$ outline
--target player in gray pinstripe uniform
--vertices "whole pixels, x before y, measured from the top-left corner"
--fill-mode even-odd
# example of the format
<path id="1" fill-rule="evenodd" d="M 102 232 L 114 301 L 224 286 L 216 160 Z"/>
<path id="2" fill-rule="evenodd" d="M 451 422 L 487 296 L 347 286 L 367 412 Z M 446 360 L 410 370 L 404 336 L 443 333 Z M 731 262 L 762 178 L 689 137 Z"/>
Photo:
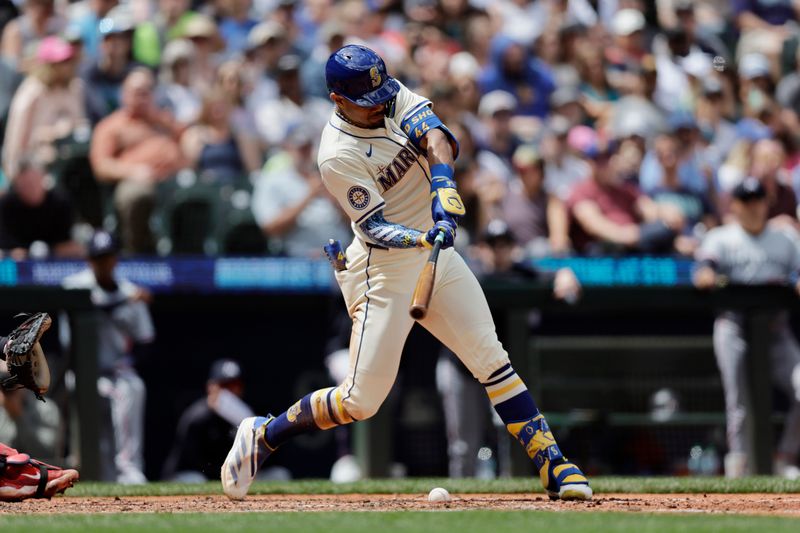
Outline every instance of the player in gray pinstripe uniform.
<path id="1" fill-rule="evenodd" d="M 796 277 L 800 268 L 800 242 L 791 230 L 767 224 L 768 206 L 764 188 L 756 178 L 747 178 L 734 189 L 732 209 L 738 221 L 715 229 L 708 233 L 697 253 L 698 264 L 693 281 L 697 287 L 707 289 L 718 285 L 723 277 L 736 284 L 784 284 L 793 282 L 800 293 L 800 285 Z M 747 349 L 742 312 L 724 311 L 718 315 L 714 325 L 713 344 L 724 388 L 727 420 L 727 435 L 729 452 L 725 459 L 725 472 L 727 477 L 738 477 L 752 472 L 746 462 L 747 452 L 744 428 L 751 416 L 745 407 L 749 404 L 747 394 L 745 356 Z M 790 330 L 787 311 L 776 312 L 771 323 L 772 344 L 770 353 L 773 381 L 789 397 L 790 405 L 775 461 L 775 474 L 795 479 L 800 476 L 796 463 L 800 444 L 800 346 Z"/>

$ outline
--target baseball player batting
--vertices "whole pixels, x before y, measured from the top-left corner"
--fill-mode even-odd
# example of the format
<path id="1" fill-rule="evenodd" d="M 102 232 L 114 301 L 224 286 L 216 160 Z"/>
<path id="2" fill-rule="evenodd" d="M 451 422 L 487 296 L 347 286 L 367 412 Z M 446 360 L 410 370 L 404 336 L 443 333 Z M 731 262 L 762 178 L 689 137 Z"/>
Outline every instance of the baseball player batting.
<path id="1" fill-rule="evenodd" d="M 351 219 L 355 238 L 346 251 L 346 268 L 335 273 L 353 323 L 350 347 L 350 372 L 342 385 L 310 392 L 278 417 L 251 417 L 243 421 L 220 473 L 224 492 L 231 499 L 244 499 L 260 465 L 274 450 L 295 435 L 367 419 L 376 413 L 395 381 L 403 346 L 414 321 L 408 311 L 411 295 L 437 235 L 444 232 L 432 296 L 426 316 L 418 322 L 451 349 L 484 386 L 495 410 L 534 462 L 545 490 L 552 499 L 588 500 L 593 493 L 584 474 L 562 454 L 544 418 L 498 340 L 488 304 L 476 278 L 452 247 L 458 220 L 465 212 L 454 181 L 454 161 L 458 154 L 458 142 L 434 112 L 430 101 L 416 94 L 388 75 L 383 59 L 364 46 L 348 45 L 333 53 L 326 63 L 326 79 L 335 110 L 322 134 L 318 162 L 323 182 Z"/>

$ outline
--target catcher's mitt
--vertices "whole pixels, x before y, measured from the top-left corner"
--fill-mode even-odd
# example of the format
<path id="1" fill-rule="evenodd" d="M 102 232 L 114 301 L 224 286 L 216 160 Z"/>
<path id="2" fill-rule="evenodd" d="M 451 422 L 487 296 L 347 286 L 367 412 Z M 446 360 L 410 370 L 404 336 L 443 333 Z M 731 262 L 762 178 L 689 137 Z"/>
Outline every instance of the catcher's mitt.
<path id="1" fill-rule="evenodd" d="M 53 322 L 47 313 L 36 313 L 28 318 L 9 335 L 4 351 L 6 355 L 6 362 L 10 376 L 0 381 L 0 386 L 5 390 L 13 390 L 21 388 L 27 388 L 33 391 L 38 399 L 44 401 L 43 394 L 47 392 L 50 384 L 50 374 L 49 367 L 41 347 L 38 341 Z"/>

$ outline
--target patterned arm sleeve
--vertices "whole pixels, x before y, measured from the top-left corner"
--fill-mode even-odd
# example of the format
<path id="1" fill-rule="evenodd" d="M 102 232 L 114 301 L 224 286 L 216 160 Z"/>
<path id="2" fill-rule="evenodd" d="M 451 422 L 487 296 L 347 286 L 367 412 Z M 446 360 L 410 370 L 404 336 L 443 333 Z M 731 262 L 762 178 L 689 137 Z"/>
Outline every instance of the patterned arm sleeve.
<path id="1" fill-rule="evenodd" d="M 398 224 L 387 221 L 383 215 L 383 210 L 379 210 L 360 224 L 360 229 L 376 243 L 391 248 L 413 248 L 417 246 L 417 241 L 419 237 L 424 232 Z"/>

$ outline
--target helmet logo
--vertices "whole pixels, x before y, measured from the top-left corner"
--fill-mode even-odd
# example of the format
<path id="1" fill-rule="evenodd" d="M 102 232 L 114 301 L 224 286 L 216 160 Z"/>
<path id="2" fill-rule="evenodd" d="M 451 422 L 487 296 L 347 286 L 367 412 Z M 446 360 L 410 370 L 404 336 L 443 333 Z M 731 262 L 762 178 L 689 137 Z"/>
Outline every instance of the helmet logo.
<path id="1" fill-rule="evenodd" d="M 370 67 L 369 73 L 373 88 L 378 87 L 381 83 L 382 77 L 377 66 Z"/>

